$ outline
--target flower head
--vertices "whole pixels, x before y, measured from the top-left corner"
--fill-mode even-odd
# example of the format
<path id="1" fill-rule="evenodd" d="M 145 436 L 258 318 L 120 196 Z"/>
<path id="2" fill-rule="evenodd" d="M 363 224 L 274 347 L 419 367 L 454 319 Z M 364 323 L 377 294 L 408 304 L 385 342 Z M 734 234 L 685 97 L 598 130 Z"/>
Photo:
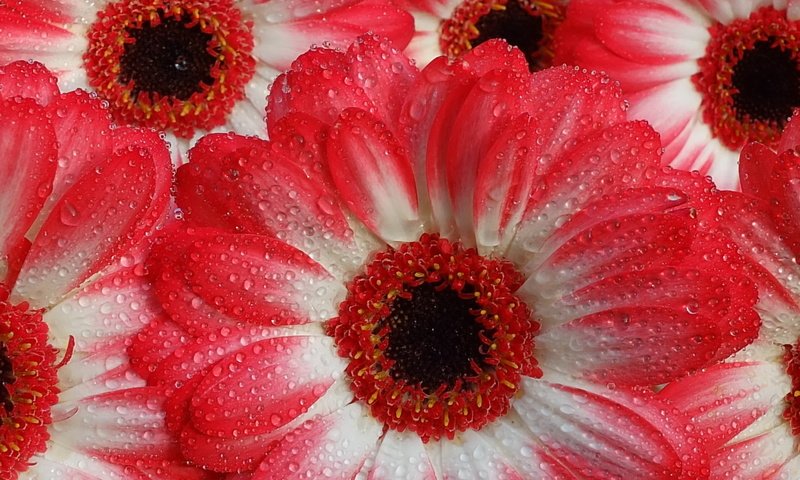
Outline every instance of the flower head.
<path id="1" fill-rule="evenodd" d="M 171 167 L 167 147 L 156 133 L 127 127 L 113 128 L 101 101 L 81 91 L 60 94 L 54 76 L 40 64 L 18 62 L 0 67 L 0 107 L 4 113 L 0 131 L 0 177 L 4 186 L 0 192 L 0 359 L 0 475 L 3 479 L 50 478 L 112 479 L 145 478 L 202 478 L 203 473 L 183 466 L 172 441 L 163 430 L 163 414 L 158 403 L 149 398 L 154 391 L 133 373 L 124 351 L 131 335 L 158 314 L 159 306 L 148 297 L 149 290 L 140 262 L 156 225 L 164 218 L 169 202 Z"/>
<path id="2" fill-rule="evenodd" d="M 605 76 L 563 67 L 530 74 L 523 54 L 500 41 L 486 42 L 453 63 L 439 57 L 421 72 L 386 41 L 366 36 L 344 51 L 317 48 L 300 57 L 272 88 L 268 120 L 271 141 L 233 135 L 209 135 L 199 142 L 177 174 L 177 201 L 185 221 L 155 249 L 149 265 L 155 293 L 168 315 L 145 328 L 129 350 L 136 369 L 150 384 L 171 388 L 166 401 L 168 426 L 179 436 L 184 456 L 205 468 L 250 478 L 311 476 L 394 478 L 399 471 L 409 478 L 504 476 L 530 478 L 578 476 L 590 478 L 698 476 L 708 468 L 680 414 L 634 388 L 663 383 L 725 357 L 747 344 L 758 327 L 754 288 L 738 271 L 737 252 L 710 230 L 700 229 L 697 220 L 703 197 L 715 195 L 712 183 L 700 176 L 661 167 L 659 138 L 645 122 L 626 122 L 619 88 Z"/>
<path id="3" fill-rule="evenodd" d="M 0 62 L 26 58 L 41 61 L 58 75 L 63 89 L 91 89 L 110 104 L 110 110 L 117 123 L 138 125 L 163 130 L 178 140 L 179 154 L 184 154 L 190 140 L 210 131 L 235 130 L 243 134 L 264 135 L 263 116 L 269 82 L 299 54 L 313 44 L 345 45 L 366 31 L 380 32 L 402 45 L 408 42 L 412 33 L 412 18 L 387 0 L 305 1 L 290 0 L 252 1 L 214 0 L 104 0 L 88 4 L 81 0 L 57 2 L 44 8 L 39 1 L 23 0 L 0 4 L 0 33 L 4 46 L 0 51 Z"/>
<path id="4" fill-rule="evenodd" d="M 554 34 L 564 18 L 567 0 L 401 0 L 397 2 L 415 17 L 415 34 L 407 50 L 408 54 L 424 65 L 443 54 L 453 58 L 493 38 L 503 39 L 523 52 L 531 70 L 538 70 L 552 66 Z"/>
<path id="5" fill-rule="evenodd" d="M 648 119 L 662 135 L 665 147 L 664 160 L 675 167 L 710 174 L 721 188 L 735 188 L 739 186 L 737 164 L 739 152 L 747 141 L 758 141 L 774 147 L 793 109 L 800 106 L 800 44 L 796 9 L 782 1 L 749 1 L 737 3 L 716 0 L 701 2 L 679 0 L 674 2 L 611 0 L 580 0 L 570 4 L 566 20 L 556 40 L 557 60 L 605 71 L 620 82 L 631 103 L 632 116 Z"/>
<path id="6" fill-rule="evenodd" d="M 778 143 L 778 153 L 759 143 L 748 144 L 742 151 L 740 174 L 744 193 L 726 192 L 723 197 L 727 205 L 717 210 L 703 222 L 727 224 L 726 233 L 747 255 L 747 270 L 759 289 L 760 298 L 757 308 L 763 320 L 763 325 L 754 343 L 723 363 L 668 385 L 660 395 L 689 414 L 709 451 L 712 479 L 734 478 L 751 479 L 761 478 L 790 479 L 800 476 L 800 458 L 797 447 L 800 433 L 800 353 L 800 291 L 796 282 L 800 271 L 796 261 L 800 239 L 797 228 L 800 211 L 796 186 L 800 180 L 800 159 L 797 133 L 800 126 L 800 117 L 794 115 Z"/>

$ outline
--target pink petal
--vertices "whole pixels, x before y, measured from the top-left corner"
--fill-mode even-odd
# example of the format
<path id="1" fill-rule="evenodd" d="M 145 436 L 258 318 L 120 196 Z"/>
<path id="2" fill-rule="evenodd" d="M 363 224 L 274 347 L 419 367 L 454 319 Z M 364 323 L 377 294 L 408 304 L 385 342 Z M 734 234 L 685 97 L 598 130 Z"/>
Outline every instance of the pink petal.
<path id="1" fill-rule="evenodd" d="M 576 388 L 549 382 L 523 379 L 524 395 L 515 401 L 514 408 L 523 422 L 553 457 L 562 465 L 581 478 L 669 478 L 677 472 L 688 470 L 697 459 L 690 456 L 681 457 L 665 435 L 658 427 L 631 409 L 599 395 Z"/>
<path id="2" fill-rule="evenodd" d="M 156 173 L 152 158 L 136 149 L 113 155 L 105 164 L 79 179 L 59 201 L 45 222 L 34 241 L 15 289 L 17 295 L 31 300 L 32 305 L 39 307 L 49 304 L 80 284 L 139 241 L 152 225 L 152 219 L 147 219 L 146 214 L 153 200 Z"/>
<path id="3" fill-rule="evenodd" d="M 759 419 L 776 406 L 784 403 L 784 396 L 791 391 L 791 385 L 783 367 L 777 363 L 761 361 L 757 362 L 729 363 L 718 364 L 703 371 L 668 384 L 658 395 L 692 418 L 692 424 L 701 435 L 710 452 L 721 447 Z"/>
<path id="4" fill-rule="evenodd" d="M 359 471 L 366 460 L 378 448 L 378 438 L 381 433 L 381 425 L 371 417 L 360 402 L 355 402 L 329 415 L 312 418 L 273 444 L 267 453 L 265 459 L 253 475 L 252 480 L 265 480 L 278 477 L 285 478 L 293 476 L 313 478 L 326 478 L 346 480 L 353 478 Z M 321 455 L 324 461 L 319 461 Z"/>
<path id="5" fill-rule="evenodd" d="M 214 365 L 197 386 L 191 401 L 191 423 L 193 428 L 207 435 L 232 438 L 270 433 L 285 425 L 304 413 L 330 388 L 336 378 L 342 376 L 346 365 L 335 353 L 335 347 L 329 337 L 294 336 L 266 339 L 249 345 Z"/>
<path id="6" fill-rule="evenodd" d="M 40 62 L 16 61 L 0 68 L 0 99 L 9 99 L 16 96 L 33 99 L 38 105 L 48 106 L 58 97 L 59 91 L 56 82 L 56 77 Z"/>
<path id="7" fill-rule="evenodd" d="M 52 123 L 46 115 L 45 110 L 30 100 L 14 99 L 16 100 L 0 100 L 0 107 L 4 113 L 0 128 L 0 176 L 6 183 L 0 191 L 0 222 L 4 226 L 0 231 L 0 281 L 12 285 L 23 260 L 29 244 L 24 235 L 33 223 L 51 190 L 56 167 L 56 139 Z"/>
<path id="8" fill-rule="evenodd" d="M 350 210 L 368 227 L 384 241 L 414 241 L 420 236 L 422 224 L 419 216 L 417 196 L 413 171 L 405 150 L 397 139 L 387 128 L 385 124 L 366 112 L 355 109 L 348 109 L 343 112 L 331 133 L 328 143 L 328 153 L 329 169 L 341 197 Z"/>

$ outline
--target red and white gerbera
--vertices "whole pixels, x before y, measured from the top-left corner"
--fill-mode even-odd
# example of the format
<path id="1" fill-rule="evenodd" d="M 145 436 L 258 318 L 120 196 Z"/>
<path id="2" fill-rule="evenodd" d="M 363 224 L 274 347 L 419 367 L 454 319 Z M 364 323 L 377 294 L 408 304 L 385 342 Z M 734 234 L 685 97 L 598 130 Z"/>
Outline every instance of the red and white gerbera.
<path id="1" fill-rule="evenodd" d="M 445 55 L 453 58 L 492 38 L 501 38 L 522 50 L 531 70 L 538 70 L 552 66 L 554 34 L 564 17 L 567 0 L 395 0 L 415 18 L 415 33 L 406 51 L 422 67 L 438 56 Z"/>
<path id="2" fill-rule="evenodd" d="M 168 150 L 156 133 L 124 127 L 114 129 L 100 100 L 82 91 L 59 94 L 55 77 L 40 64 L 17 62 L 0 68 L 0 182 L 0 311 L 0 478 L 7 479 L 73 479 L 77 480 L 203 478 L 203 472 L 184 467 L 169 436 L 164 433 L 161 405 L 153 400 L 153 390 L 131 371 L 125 350 L 130 335 L 153 317 L 160 307 L 148 297 L 149 289 L 139 261 L 149 235 L 168 207 L 171 167 Z"/>
<path id="3" fill-rule="evenodd" d="M 618 86 L 603 76 L 563 67 L 530 74 L 523 54 L 500 41 L 488 41 L 451 64 L 442 56 L 420 72 L 387 42 L 368 36 L 344 52 L 317 48 L 300 57 L 272 89 L 268 119 L 271 142 L 230 134 L 202 138 L 177 174 L 177 201 L 187 224 L 155 248 L 149 265 L 155 293 L 169 316 L 149 324 L 129 349 L 135 369 L 152 385 L 169 387 L 167 421 L 188 460 L 212 471 L 238 473 L 230 478 L 557 478 L 700 478 L 708 467 L 680 413 L 631 388 L 660 384 L 725 357 L 747 344 L 759 326 L 753 285 L 737 272 L 737 253 L 697 224 L 700 196 L 713 194 L 713 185 L 702 176 L 661 168 L 658 136 L 645 122 L 626 122 Z M 353 80 L 364 75 L 370 88 L 352 88 Z"/>
<path id="4" fill-rule="evenodd" d="M 185 152 L 190 140 L 210 131 L 234 130 L 243 134 L 264 135 L 264 113 L 268 84 L 298 55 L 314 44 L 328 43 L 345 46 L 367 31 L 378 32 L 405 46 L 413 33 L 412 17 L 387 0 L 132 0 L 66 1 L 14 0 L 0 3 L 0 63 L 20 59 L 39 60 L 56 73 L 63 90 L 79 88 L 92 90 L 109 103 L 113 117 L 118 124 L 136 124 L 162 130 L 176 137 L 179 152 Z"/>
<path id="5" fill-rule="evenodd" d="M 661 394 L 691 416 L 710 451 L 711 479 L 731 479 L 788 480 L 800 478 L 800 326 L 800 267 L 795 260 L 800 254 L 800 118 L 794 115 L 777 146 L 778 154 L 761 144 L 750 144 L 743 149 L 740 164 L 741 183 L 744 194 L 725 192 L 723 197 L 728 204 L 703 221 L 726 223 L 728 236 L 749 254 L 749 272 L 759 289 L 760 298 L 757 308 L 763 318 L 763 325 L 756 341 L 726 362 L 667 386 Z"/>
<path id="6" fill-rule="evenodd" d="M 556 38 L 556 60 L 602 70 L 620 82 L 631 105 L 630 115 L 648 120 L 661 135 L 665 148 L 664 161 L 675 167 L 710 174 L 720 188 L 739 188 L 737 162 L 741 148 L 749 141 L 757 141 L 774 147 L 793 109 L 800 106 L 800 8 L 794 1 L 777 0 L 577 0 L 569 5 L 566 19 Z"/>

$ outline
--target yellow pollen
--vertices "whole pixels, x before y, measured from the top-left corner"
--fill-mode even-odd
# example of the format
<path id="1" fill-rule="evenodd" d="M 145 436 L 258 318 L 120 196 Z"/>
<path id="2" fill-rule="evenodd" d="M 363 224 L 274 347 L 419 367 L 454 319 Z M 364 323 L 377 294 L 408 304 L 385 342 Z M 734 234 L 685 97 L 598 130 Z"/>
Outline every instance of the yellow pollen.
<path id="1" fill-rule="evenodd" d="M 476 404 L 478 408 L 482 407 L 482 402 L 483 402 L 481 393 L 476 396 Z"/>
<path id="2" fill-rule="evenodd" d="M 516 386 L 512 383 L 505 379 L 501 381 L 502 384 L 513 390 L 516 390 Z"/>
<path id="3" fill-rule="evenodd" d="M 506 6 L 502 4 L 496 3 L 491 6 L 491 9 L 501 11 L 506 10 Z"/>
<path id="4" fill-rule="evenodd" d="M 448 426 L 450 422 L 449 417 L 449 412 L 447 411 L 445 411 L 443 421 L 445 427 L 447 427 Z"/>
<path id="5" fill-rule="evenodd" d="M 368 400 L 368 404 L 373 404 L 376 400 L 379 394 L 379 391 L 376 390 L 369 398 Z"/>
<path id="6" fill-rule="evenodd" d="M 395 413 L 396 418 L 400 418 L 402 414 L 402 410 L 401 406 L 398 406 Z"/>
<path id="7" fill-rule="evenodd" d="M 793 396 L 796 397 L 800 397 L 800 391 L 796 390 L 793 392 Z"/>

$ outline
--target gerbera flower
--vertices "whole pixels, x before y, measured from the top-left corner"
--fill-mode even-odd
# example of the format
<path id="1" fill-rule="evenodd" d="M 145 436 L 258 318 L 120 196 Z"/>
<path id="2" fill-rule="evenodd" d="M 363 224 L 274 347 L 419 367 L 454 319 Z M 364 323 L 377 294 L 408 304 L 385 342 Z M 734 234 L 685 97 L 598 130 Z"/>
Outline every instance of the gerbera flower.
<path id="1" fill-rule="evenodd" d="M 0 108 L 4 114 L 0 127 L 0 221 L 4 227 L 0 232 L 0 476 L 5 480 L 28 479 L 87 479 L 202 478 L 203 473 L 184 466 L 164 429 L 160 405 L 151 399 L 153 390 L 131 371 L 125 352 L 128 337 L 158 313 L 160 307 L 147 297 L 149 289 L 138 258 L 144 253 L 146 237 L 168 207 L 171 167 L 166 146 L 156 133 L 124 127 L 113 129 L 101 101 L 81 91 L 60 95 L 55 78 L 40 64 L 17 62 L 0 68 Z"/>
<path id="2" fill-rule="evenodd" d="M 800 439 L 800 289 L 797 282 L 800 271 L 796 258 L 800 250 L 798 194 L 797 186 L 800 181 L 800 117 L 794 115 L 778 145 L 779 155 L 761 144 L 750 144 L 743 149 L 740 166 L 742 189 L 747 195 L 731 192 L 725 193 L 727 205 L 706 221 L 728 223 L 728 236 L 749 253 L 750 272 L 760 291 L 760 299 L 757 308 L 764 320 L 757 341 L 726 362 L 667 386 L 661 394 L 693 417 L 697 430 L 703 434 L 711 455 L 712 479 L 800 479 L 800 457 L 797 446 Z"/>
<path id="3" fill-rule="evenodd" d="M 633 386 L 658 384 L 722 358 L 747 344 L 758 326 L 753 285 L 736 272 L 737 253 L 698 227 L 696 197 L 713 188 L 702 176 L 660 168 L 658 137 L 645 122 L 626 122 L 618 87 L 603 76 L 562 67 L 530 74 L 523 54 L 500 41 L 486 42 L 452 64 L 440 57 L 421 72 L 387 42 L 368 36 L 344 52 L 318 48 L 304 55 L 276 82 L 270 102 L 270 142 L 231 134 L 203 137 L 177 174 L 177 200 L 187 224 L 155 249 L 150 264 L 155 292 L 168 315 L 143 329 L 130 350 L 134 366 L 151 384 L 174 388 L 167 402 L 167 419 L 189 461 L 219 472 L 239 472 L 238 478 L 499 478 L 635 478 L 699 477 L 707 467 L 679 413 L 631 392 Z M 371 88 L 350 87 L 364 74 Z"/>
<path id="4" fill-rule="evenodd" d="M 415 17 L 415 34 L 406 51 L 423 66 L 438 56 L 445 55 L 453 58 L 490 39 L 499 38 L 522 50 L 532 71 L 552 66 L 554 33 L 563 20 L 568 0 L 396 0 L 399 4 Z"/>
<path id="5" fill-rule="evenodd" d="M 380 32 L 402 45 L 409 41 L 413 31 L 413 18 L 387 0 L 304 1 L 300 0 L 105 0 L 88 3 L 82 0 L 43 3 L 38 0 L 16 0 L 0 5 L 0 63 L 25 58 L 41 61 L 58 75 L 62 89 L 90 88 L 108 102 L 116 123 L 143 125 L 166 131 L 180 139 L 178 145 L 184 153 L 189 140 L 206 132 L 234 130 L 243 134 L 264 135 L 263 118 L 268 84 L 297 56 L 313 44 L 347 45 L 358 35 L 368 31 Z"/>
<path id="6" fill-rule="evenodd" d="M 800 106 L 800 26 L 797 9 L 783 1 L 750 0 L 735 2 L 716 0 L 697 1 L 679 0 L 674 1 L 580 0 L 570 4 L 566 19 L 556 39 L 557 60 L 601 70 L 620 81 L 631 106 L 631 116 L 647 119 L 662 136 L 665 147 L 664 160 L 677 168 L 700 171 L 712 175 L 720 188 L 738 188 L 736 163 L 741 149 L 747 141 L 757 141 L 774 147 L 793 109 Z"/>

